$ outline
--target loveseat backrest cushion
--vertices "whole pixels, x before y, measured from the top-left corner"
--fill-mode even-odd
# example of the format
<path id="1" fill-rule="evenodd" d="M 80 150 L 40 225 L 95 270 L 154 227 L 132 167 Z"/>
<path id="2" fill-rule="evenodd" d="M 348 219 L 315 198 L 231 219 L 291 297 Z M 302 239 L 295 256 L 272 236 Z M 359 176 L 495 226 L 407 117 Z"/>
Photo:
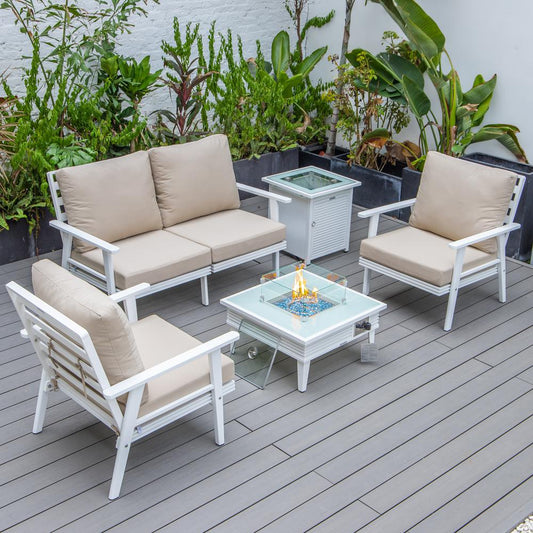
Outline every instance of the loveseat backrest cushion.
<path id="1" fill-rule="evenodd" d="M 129 322 L 121 308 L 101 291 L 49 260 L 45 259 L 37 262 L 32 266 L 32 282 L 35 295 L 88 331 L 110 385 L 114 384 L 142 372 L 144 368 Z M 148 392 L 145 386 L 143 401 L 148 400 Z"/>
<path id="2" fill-rule="evenodd" d="M 157 204 L 148 153 L 144 150 L 124 156 L 74 167 L 62 168 L 55 173 L 64 203 L 68 223 L 106 241 L 111 242 L 149 231 L 162 229 L 161 217 Z M 78 241 L 74 244 L 76 251 L 85 252 L 94 247 Z"/>
<path id="3" fill-rule="evenodd" d="M 457 240 L 501 226 L 507 213 L 517 178 L 516 174 L 510 171 L 486 166 L 445 155 L 437 152 L 428 152 L 416 201 L 409 222 L 411 226 L 434 233 L 451 240 Z M 477 248 L 488 253 L 495 253 L 497 248 L 495 238 L 473 245 Z"/>
<path id="4" fill-rule="evenodd" d="M 225 210 L 238 208 L 240 204 L 228 141 L 225 135 L 217 134 L 193 142 L 163 147 L 153 148 L 148 151 L 160 210 L 164 227 L 172 226 L 178 223 Z"/>

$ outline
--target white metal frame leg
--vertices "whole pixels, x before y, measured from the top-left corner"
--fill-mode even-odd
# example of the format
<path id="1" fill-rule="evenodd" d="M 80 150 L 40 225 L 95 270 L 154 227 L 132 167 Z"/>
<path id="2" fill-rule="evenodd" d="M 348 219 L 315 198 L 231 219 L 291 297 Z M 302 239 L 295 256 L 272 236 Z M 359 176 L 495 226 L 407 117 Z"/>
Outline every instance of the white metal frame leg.
<path id="1" fill-rule="evenodd" d="M 363 281 L 362 294 L 367 295 L 368 295 L 370 290 L 371 270 L 365 267 L 364 269 L 363 276 Z"/>
<path id="2" fill-rule="evenodd" d="M 45 415 L 48 401 L 48 397 L 49 391 L 48 389 L 50 381 L 48 375 L 43 368 L 41 376 L 39 387 L 39 391 L 33 427 L 32 432 L 36 434 L 41 432 L 43 428 Z"/>
<path id="3" fill-rule="evenodd" d="M 298 388 L 299 392 L 305 392 L 307 388 L 307 385 L 310 367 L 310 361 L 305 362 L 297 361 Z"/>
<path id="4" fill-rule="evenodd" d="M 279 251 L 272 254 L 272 270 L 276 272 L 277 273 L 279 273 L 279 264 L 280 266 L 279 259 Z"/>
<path id="5" fill-rule="evenodd" d="M 504 303 L 506 300 L 506 267 L 505 244 L 505 240 L 504 236 L 500 236 L 497 238 L 498 254 L 499 261 L 498 270 L 499 292 L 499 302 Z"/>
<path id="6" fill-rule="evenodd" d="M 221 354 L 220 350 L 215 352 L 209 353 L 210 369 L 210 376 L 213 389 L 211 393 L 214 422 L 215 441 L 217 445 L 223 445 L 225 440 L 224 433 L 223 397 L 222 390 L 222 373 Z"/>
<path id="7" fill-rule="evenodd" d="M 200 280 L 201 286 L 201 299 L 202 303 L 204 306 L 208 306 L 209 304 L 208 284 L 208 280 L 207 276 L 203 276 Z"/>
<path id="8" fill-rule="evenodd" d="M 449 297 L 444 326 L 444 331 L 449 331 L 452 326 L 454 313 L 459 289 L 459 284 L 461 277 L 465 251 L 465 248 L 461 248 L 457 250 L 454 268 L 451 281 Z"/>
<path id="9" fill-rule="evenodd" d="M 116 499 L 120 494 L 121 487 L 123 480 L 128 457 L 131 446 L 132 438 L 142 397 L 144 385 L 133 390 L 128 394 L 128 398 L 119 436 L 117 440 L 117 451 L 108 499 Z"/>

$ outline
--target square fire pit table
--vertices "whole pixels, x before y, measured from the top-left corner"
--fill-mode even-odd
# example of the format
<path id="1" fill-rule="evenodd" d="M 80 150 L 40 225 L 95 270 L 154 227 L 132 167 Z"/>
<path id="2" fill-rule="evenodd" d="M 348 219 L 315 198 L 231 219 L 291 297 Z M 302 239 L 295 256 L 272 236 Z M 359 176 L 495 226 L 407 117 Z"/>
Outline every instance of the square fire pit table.
<path id="1" fill-rule="evenodd" d="M 312 166 L 263 177 L 262 180 L 269 184 L 270 191 L 290 197 L 291 204 L 279 204 L 279 220 L 286 225 L 287 252 L 304 260 L 306 264 L 319 257 L 342 250 L 348 251 L 349 247 L 353 189 L 361 185 L 361 182 Z"/>
<path id="2" fill-rule="evenodd" d="M 310 365 L 312 360 L 345 344 L 367 336 L 370 343 L 374 343 L 375 331 L 379 325 L 379 313 L 386 308 L 386 304 L 347 288 L 346 278 L 310 264 L 304 270 L 293 266 L 280 269 L 279 274 L 271 273 L 263 276 L 261 284 L 223 299 L 219 302 L 227 308 L 227 324 L 270 348 L 259 383 L 239 373 L 239 363 L 235 373 L 261 387 L 265 386 L 278 350 L 297 361 L 298 391 L 306 391 Z M 252 344 L 248 344 L 247 356 L 251 360 L 255 359 L 260 350 Z M 307 294 L 299 299 L 295 291 L 298 286 L 307 287 Z"/>

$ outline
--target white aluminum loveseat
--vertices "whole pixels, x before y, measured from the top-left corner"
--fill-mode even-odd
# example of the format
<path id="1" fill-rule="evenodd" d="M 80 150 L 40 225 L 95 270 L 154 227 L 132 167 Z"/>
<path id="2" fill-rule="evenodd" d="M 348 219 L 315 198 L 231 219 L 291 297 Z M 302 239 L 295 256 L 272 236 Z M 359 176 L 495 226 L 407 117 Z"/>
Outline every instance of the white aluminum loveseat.
<path id="1" fill-rule="evenodd" d="M 150 288 L 142 295 L 152 293 L 196 279 L 201 279 L 202 303 L 208 305 L 207 275 L 272 253 L 275 269 L 279 263 L 279 251 L 286 248 L 285 226 L 278 221 L 278 202 L 289 203 L 289 198 L 236 183 L 227 137 L 223 135 L 213 135 L 197 141 L 136 152 L 122 157 L 49 172 L 48 179 L 57 219 L 49 223 L 61 232 L 63 243 L 62 266 L 111 294 L 143 282 L 150 283 Z M 269 218 L 240 210 L 238 189 L 269 199 Z"/>

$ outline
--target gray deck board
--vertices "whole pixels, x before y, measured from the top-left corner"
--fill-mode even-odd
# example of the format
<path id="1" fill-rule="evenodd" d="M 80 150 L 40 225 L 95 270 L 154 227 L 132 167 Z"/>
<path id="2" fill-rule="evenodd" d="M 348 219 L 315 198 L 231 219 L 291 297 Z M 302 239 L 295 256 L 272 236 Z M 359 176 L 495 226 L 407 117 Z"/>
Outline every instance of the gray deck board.
<path id="1" fill-rule="evenodd" d="M 361 365 L 359 344 L 342 347 L 312 363 L 308 389 L 303 395 L 296 390 L 296 362 L 279 356 L 265 391 L 239 379 L 225 406 L 227 444 L 220 448 L 214 444 L 211 411 L 203 410 L 135 444 L 130 455 L 121 498 L 111 503 L 107 498 L 114 456 L 114 434 L 61 394 L 51 396 L 44 430 L 39 436 L 31 433 L 40 369 L 30 345 L 18 335 L 20 324 L 3 285 L 11 279 L 30 288 L 32 258 L 0 267 L 0 511 L 2 530 L 13 531 L 153 531 L 256 531 L 281 532 L 406 531 L 507 531 L 531 511 L 533 456 L 533 268 L 513 261 L 508 261 L 508 299 L 504 305 L 497 301 L 497 279 L 481 281 L 460 291 L 452 332 L 442 331 L 446 301 L 380 275 L 372 279 L 372 296 L 387 302 L 376 338 L 380 349 L 378 363 Z M 138 303 L 141 318 L 154 312 L 203 341 L 229 330 L 219 299 L 251 286 L 270 268 L 269 257 L 212 275 L 209 281 L 211 306 L 202 307 L 198 281 L 145 298 Z M 363 272 L 357 261 L 360 240 L 365 237 L 366 223 L 353 216 L 350 251 L 322 258 L 316 263 L 345 275 L 351 288 L 360 288 Z M 263 214 L 265 203 L 247 200 L 246 209 Z M 385 217 L 382 230 L 393 230 L 400 223 Z M 282 256 L 283 265 L 294 261 L 289 256 Z M 59 252 L 45 255 L 58 262 Z"/>

